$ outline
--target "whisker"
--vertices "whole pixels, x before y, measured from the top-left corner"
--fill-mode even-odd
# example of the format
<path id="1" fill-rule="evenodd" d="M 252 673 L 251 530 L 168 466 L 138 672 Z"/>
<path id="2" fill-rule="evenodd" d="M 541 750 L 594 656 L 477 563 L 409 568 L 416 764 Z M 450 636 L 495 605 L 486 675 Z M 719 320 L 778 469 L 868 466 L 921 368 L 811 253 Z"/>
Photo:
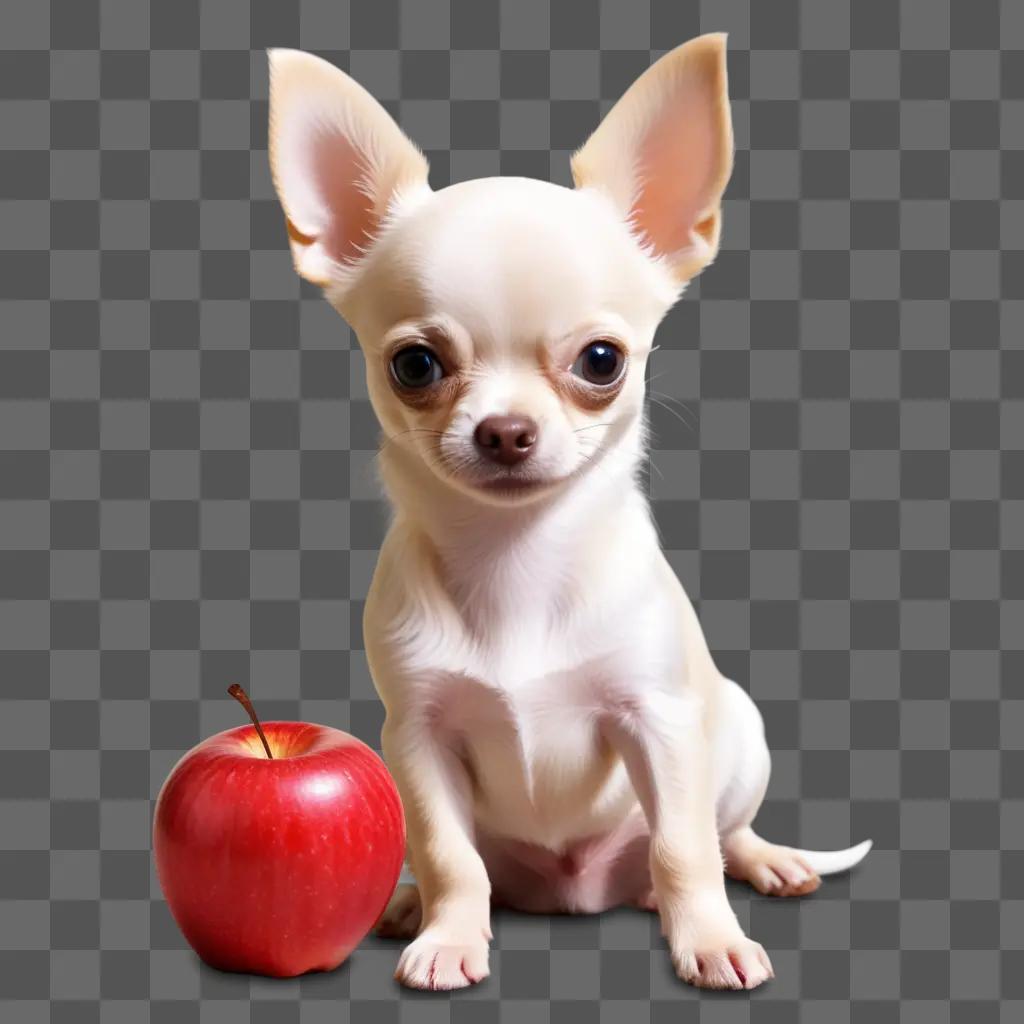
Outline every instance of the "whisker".
<path id="1" fill-rule="evenodd" d="M 431 428 L 421 427 L 413 427 L 400 431 L 392 435 L 384 435 L 383 443 L 379 444 L 377 451 L 372 458 L 376 460 L 389 444 L 396 442 L 401 438 L 408 435 L 416 433 L 425 433 L 437 439 L 443 438 L 443 432 Z"/>
<path id="2" fill-rule="evenodd" d="M 684 405 L 681 407 L 687 412 L 694 416 L 694 423 L 686 418 L 678 411 L 668 404 L 660 393 L 652 392 L 648 396 L 651 402 L 656 404 L 674 416 L 690 430 L 696 433 L 697 425 L 696 416 Z"/>
<path id="3" fill-rule="evenodd" d="M 674 403 L 696 419 L 698 415 L 689 406 L 676 396 L 663 392 L 652 389 L 647 394 L 656 396 L 664 400 Z"/>
<path id="4" fill-rule="evenodd" d="M 655 390 L 650 386 L 655 381 L 667 375 L 668 371 L 664 370 L 653 374 L 644 381 L 647 386 L 647 395 L 652 397 L 656 396 L 668 401 L 675 403 L 684 410 L 694 419 L 694 427 L 698 421 L 697 414 L 679 399 L 666 393 Z"/>

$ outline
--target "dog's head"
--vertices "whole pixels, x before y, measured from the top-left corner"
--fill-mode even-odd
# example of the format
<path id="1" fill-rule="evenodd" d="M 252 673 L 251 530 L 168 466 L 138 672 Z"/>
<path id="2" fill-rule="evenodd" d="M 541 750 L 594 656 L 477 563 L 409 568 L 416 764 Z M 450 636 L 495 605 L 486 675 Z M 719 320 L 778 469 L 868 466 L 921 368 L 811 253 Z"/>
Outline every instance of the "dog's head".
<path id="1" fill-rule="evenodd" d="M 269 149 L 274 182 L 284 209 L 296 270 L 325 289 L 326 296 L 353 327 L 366 356 L 370 400 L 389 440 L 416 454 L 446 483 L 487 502 L 527 502 L 582 474 L 642 420 L 645 365 L 656 327 L 691 278 L 714 258 L 720 237 L 721 199 L 732 164 L 732 133 L 727 91 L 724 35 L 700 36 L 663 56 L 633 84 L 571 160 L 575 189 L 526 178 L 485 178 L 430 190 L 425 157 L 370 94 L 340 70 L 310 54 L 286 50 L 271 51 Z"/>

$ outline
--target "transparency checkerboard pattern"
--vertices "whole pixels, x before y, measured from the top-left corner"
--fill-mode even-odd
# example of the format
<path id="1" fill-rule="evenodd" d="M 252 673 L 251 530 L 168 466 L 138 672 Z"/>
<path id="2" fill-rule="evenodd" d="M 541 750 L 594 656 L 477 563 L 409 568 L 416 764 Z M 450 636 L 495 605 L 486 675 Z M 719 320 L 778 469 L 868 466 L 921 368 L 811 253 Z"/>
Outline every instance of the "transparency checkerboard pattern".
<path id="1" fill-rule="evenodd" d="M 1024 74 L 1024 6 L 1014 0 L 575 0 L 257 0 L 4 0 L 0 15 L 0 698 L 0 1019 L 11 1024 L 390 1021 L 1008 1022 L 1024 1015 Z M 730 887 L 741 920 L 771 951 L 778 979 L 748 997 L 700 994 L 675 982 L 653 917 L 624 910 L 593 918 L 496 916 L 491 979 L 455 996 L 408 994 L 391 981 L 399 945 L 369 939 L 340 971 L 287 983 L 220 974 L 199 965 L 176 931 L 151 871 L 151 804 L 172 763 L 201 737 L 241 721 L 226 686 L 243 681 L 266 716 L 322 720 L 377 744 L 381 717 L 361 647 L 360 610 L 387 520 L 372 470 L 377 435 L 357 346 L 342 321 L 293 273 L 266 162 L 266 46 L 306 47 L 351 70 L 428 153 L 434 185 L 498 172 L 568 181 L 568 158 L 626 86 L 663 51 L 710 30 L 726 30 L 737 149 L 721 256 L 661 327 L 652 366 L 652 499 L 668 552 L 698 606 L 718 662 L 758 699 L 776 757 L 761 830 L 776 840 L 830 848 L 872 836 L 877 846 L 861 869 L 799 902 L 773 901 Z"/>

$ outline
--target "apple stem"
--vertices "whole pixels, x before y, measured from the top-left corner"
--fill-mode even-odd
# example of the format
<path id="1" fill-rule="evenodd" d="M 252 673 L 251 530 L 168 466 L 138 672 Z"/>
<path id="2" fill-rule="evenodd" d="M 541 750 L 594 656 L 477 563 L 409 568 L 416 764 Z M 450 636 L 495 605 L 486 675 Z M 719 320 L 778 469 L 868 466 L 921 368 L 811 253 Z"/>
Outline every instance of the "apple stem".
<path id="1" fill-rule="evenodd" d="M 273 759 L 273 754 L 251 700 L 243 687 L 236 683 L 229 686 L 228 693 L 242 705 L 252 721 L 265 749 L 268 759 Z"/>

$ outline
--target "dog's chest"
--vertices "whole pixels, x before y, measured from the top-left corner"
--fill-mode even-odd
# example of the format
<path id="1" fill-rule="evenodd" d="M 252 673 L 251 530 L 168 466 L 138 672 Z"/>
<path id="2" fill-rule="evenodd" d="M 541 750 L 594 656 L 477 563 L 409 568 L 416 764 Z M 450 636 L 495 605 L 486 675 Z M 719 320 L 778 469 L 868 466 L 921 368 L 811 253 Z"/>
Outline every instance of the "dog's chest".
<path id="1" fill-rule="evenodd" d="M 571 666 L 560 664 L 556 651 L 546 661 L 542 647 L 523 651 L 517 665 L 501 658 L 502 674 L 465 678 L 452 691 L 450 722 L 473 784 L 474 811 L 479 822 L 492 831 L 555 847 L 565 839 L 593 831 L 596 813 L 610 803 L 607 793 L 626 789 L 624 768 L 601 734 L 599 713 L 602 666 L 599 661 L 583 661 Z"/>

